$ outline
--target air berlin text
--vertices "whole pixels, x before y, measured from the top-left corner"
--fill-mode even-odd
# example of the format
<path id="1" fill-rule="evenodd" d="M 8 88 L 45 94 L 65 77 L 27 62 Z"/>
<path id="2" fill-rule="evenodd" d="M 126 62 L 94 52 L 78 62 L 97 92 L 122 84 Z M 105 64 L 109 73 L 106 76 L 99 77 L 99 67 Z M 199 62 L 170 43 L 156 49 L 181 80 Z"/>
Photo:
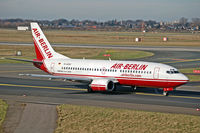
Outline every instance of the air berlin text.
<path id="1" fill-rule="evenodd" d="M 125 64 L 125 65 L 121 63 L 117 63 L 115 64 L 110 68 L 113 69 L 122 69 L 135 70 L 145 70 L 148 66 L 149 65 L 139 64 Z"/>
<path id="2" fill-rule="evenodd" d="M 40 39 L 40 34 L 36 28 L 33 28 L 33 32 L 34 32 L 37 38 L 39 38 L 39 42 L 40 44 L 47 56 L 49 58 L 53 57 L 53 56 L 51 52 L 48 47 L 43 38 Z"/>

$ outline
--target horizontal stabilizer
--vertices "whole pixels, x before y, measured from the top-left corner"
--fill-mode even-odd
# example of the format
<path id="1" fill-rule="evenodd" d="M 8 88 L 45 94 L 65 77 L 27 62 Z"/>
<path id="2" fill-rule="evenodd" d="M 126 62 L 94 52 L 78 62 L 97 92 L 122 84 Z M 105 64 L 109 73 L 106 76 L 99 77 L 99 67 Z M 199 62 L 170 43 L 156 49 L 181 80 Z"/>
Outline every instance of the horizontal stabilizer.
<path id="1" fill-rule="evenodd" d="M 0 58 L 3 59 L 13 60 L 26 62 L 39 63 L 44 63 L 42 61 L 36 60 L 29 60 L 25 59 L 11 58 Z"/>

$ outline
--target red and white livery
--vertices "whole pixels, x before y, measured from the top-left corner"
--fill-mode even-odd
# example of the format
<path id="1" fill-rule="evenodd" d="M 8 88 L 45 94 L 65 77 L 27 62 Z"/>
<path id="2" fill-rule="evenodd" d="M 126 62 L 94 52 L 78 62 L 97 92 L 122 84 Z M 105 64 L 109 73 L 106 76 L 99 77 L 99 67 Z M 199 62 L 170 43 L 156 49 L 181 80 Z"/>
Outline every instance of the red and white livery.
<path id="1" fill-rule="evenodd" d="M 48 41 L 37 23 L 31 23 L 31 27 L 37 58 L 32 61 L 35 66 L 44 71 L 50 75 L 42 75 L 30 74 L 30 76 L 40 77 L 57 78 L 61 78 L 69 80 L 86 81 L 91 82 L 88 88 L 88 92 L 97 91 L 113 91 L 116 89 L 116 85 L 126 85 L 136 87 L 148 87 L 163 88 L 164 95 L 168 95 L 168 91 L 171 91 L 178 86 L 182 85 L 188 82 L 188 78 L 177 70 L 177 69 L 171 66 L 159 63 L 137 61 L 103 60 L 74 59 L 65 56 L 55 52 Z"/>

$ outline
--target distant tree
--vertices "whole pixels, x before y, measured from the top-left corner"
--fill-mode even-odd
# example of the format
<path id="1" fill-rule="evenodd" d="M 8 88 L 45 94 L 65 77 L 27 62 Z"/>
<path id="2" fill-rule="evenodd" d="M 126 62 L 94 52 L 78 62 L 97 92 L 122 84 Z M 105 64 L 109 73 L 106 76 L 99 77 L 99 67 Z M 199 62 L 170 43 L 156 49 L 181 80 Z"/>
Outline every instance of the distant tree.
<path id="1" fill-rule="evenodd" d="M 20 23 L 25 21 L 22 19 L 16 18 L 18 19 L 7 19 L 6 21 L 13 23 L 15 22 L 16 23 Z"/>
<path id="2" fill-rule="evenodd" d="M 192 23 L 196 26 L 200 26 L 200 18 L 192 18 Z"/>
<path id="3" fill-rule="evenodd" d="M 67 25 L 68 24 L 68 20 L 64 19 L 56 19 L 58 20 L 53 20 L 52 23 L 57 26 L 63 25 Z"/>
<path id="4" fill-rule="evenodd" d="M 186 25 L 188 21 L 188 19 L 184 17 L 183 17 L 179 19 L 179 23 L 183 25 Z"/>

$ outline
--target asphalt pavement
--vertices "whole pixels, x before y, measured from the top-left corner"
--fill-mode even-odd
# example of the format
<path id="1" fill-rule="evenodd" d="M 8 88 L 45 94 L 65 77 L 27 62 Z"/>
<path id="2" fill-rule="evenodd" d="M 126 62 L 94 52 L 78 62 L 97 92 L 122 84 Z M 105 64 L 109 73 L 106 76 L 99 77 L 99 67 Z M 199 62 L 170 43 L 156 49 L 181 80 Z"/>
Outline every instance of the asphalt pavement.
<path id="1" fill-rule="evenodd" d="M 168 97 L 162 95 L 162 90 L 153 88 L 138 88 L 136 92 L 132 92 L 130 87 L 126 86 L 117 86 L 117 92 L 113 93 L 100 92 L 88 94 L 86 90 L 88 85 L 85 83 L 57 80 L 51 80 L 43 78 L 35 78 L 19 76 L 22 72 L 24 74 L 28 73 L 35 74 L 46 74 L 29 63 L 25 63 L 23 64 L 0 64 L 0 98 L 12 103 L 13 102 L 26 104 L 26 108 L 19 111 L 15 121 L 19 124 L 13 124 L 13 131 L 25 132 L 28 131 L 22 128 L 25 127 L 30 127 L 31 124 L 37 123 L 36 119 L 31 122 L 23 123 L 24 119 L 31 120 L 31 116 L 27 114 L 35 115 L 42 117 L 39 112 L 44 109 L 44 112 L 48 112 L 48 114 L 52 114 L 51 110 L 55 110 L 55 105 L 64 104 L 89 105 L 96 106 L 118 108 L 140 110 L 157 112 L 176 113 L 196 115 L 200 116 L 200 112 L 196 110 L 200 107 L 200 82 L 190 82 L 184 86 L 178 87 L 176 91 L 170 93 Z M 146 50 L 152 52 L 154 52 L 154 56 L 136 60 L 165 63 L 171 65 L 179 69 L 182 68 L 195 68 L 200 66 L 200 55 L 199 48 L 181 48 L 178 50 L 174 47 L 168 47 L 167 50 L 162 50 L 166 48 L 158 47 L 154 48 L 142 47 L 131 47 L 131 49 L 135 49 Z M 51 127 L 55 128 L 56 126 L 56 114 L 53 114 L 53 119 L 49 119 L 50 123 L 55 123 Z M 51 125 L 47 125 L 37 124 L 43 126 L 42 130 L 49 128 Z M 9 125 L 9 120 L 14 118 L 7 118 L 8 127 Z M 35 111 L 31 111 L 34 106 L 36 109 Z M 113 48 L 119 48 L 122 46 L 117 46 Z M 77 47 L 81 47 L 78 45 L 72 45 Z M 52 128 L 49 132 L 53 132 Z M 14 113 L 11 110 L 10 114 Z M 127 45 L 124 49 L 129 47 Z M 40 129 L 41 127 L 36 128 Z M 110 47 L 104 46 L 108 48 Z M 37 112 L 36 114 L 33 112 Z M 43 121 L 41 118 L 41 122 Z"/>

